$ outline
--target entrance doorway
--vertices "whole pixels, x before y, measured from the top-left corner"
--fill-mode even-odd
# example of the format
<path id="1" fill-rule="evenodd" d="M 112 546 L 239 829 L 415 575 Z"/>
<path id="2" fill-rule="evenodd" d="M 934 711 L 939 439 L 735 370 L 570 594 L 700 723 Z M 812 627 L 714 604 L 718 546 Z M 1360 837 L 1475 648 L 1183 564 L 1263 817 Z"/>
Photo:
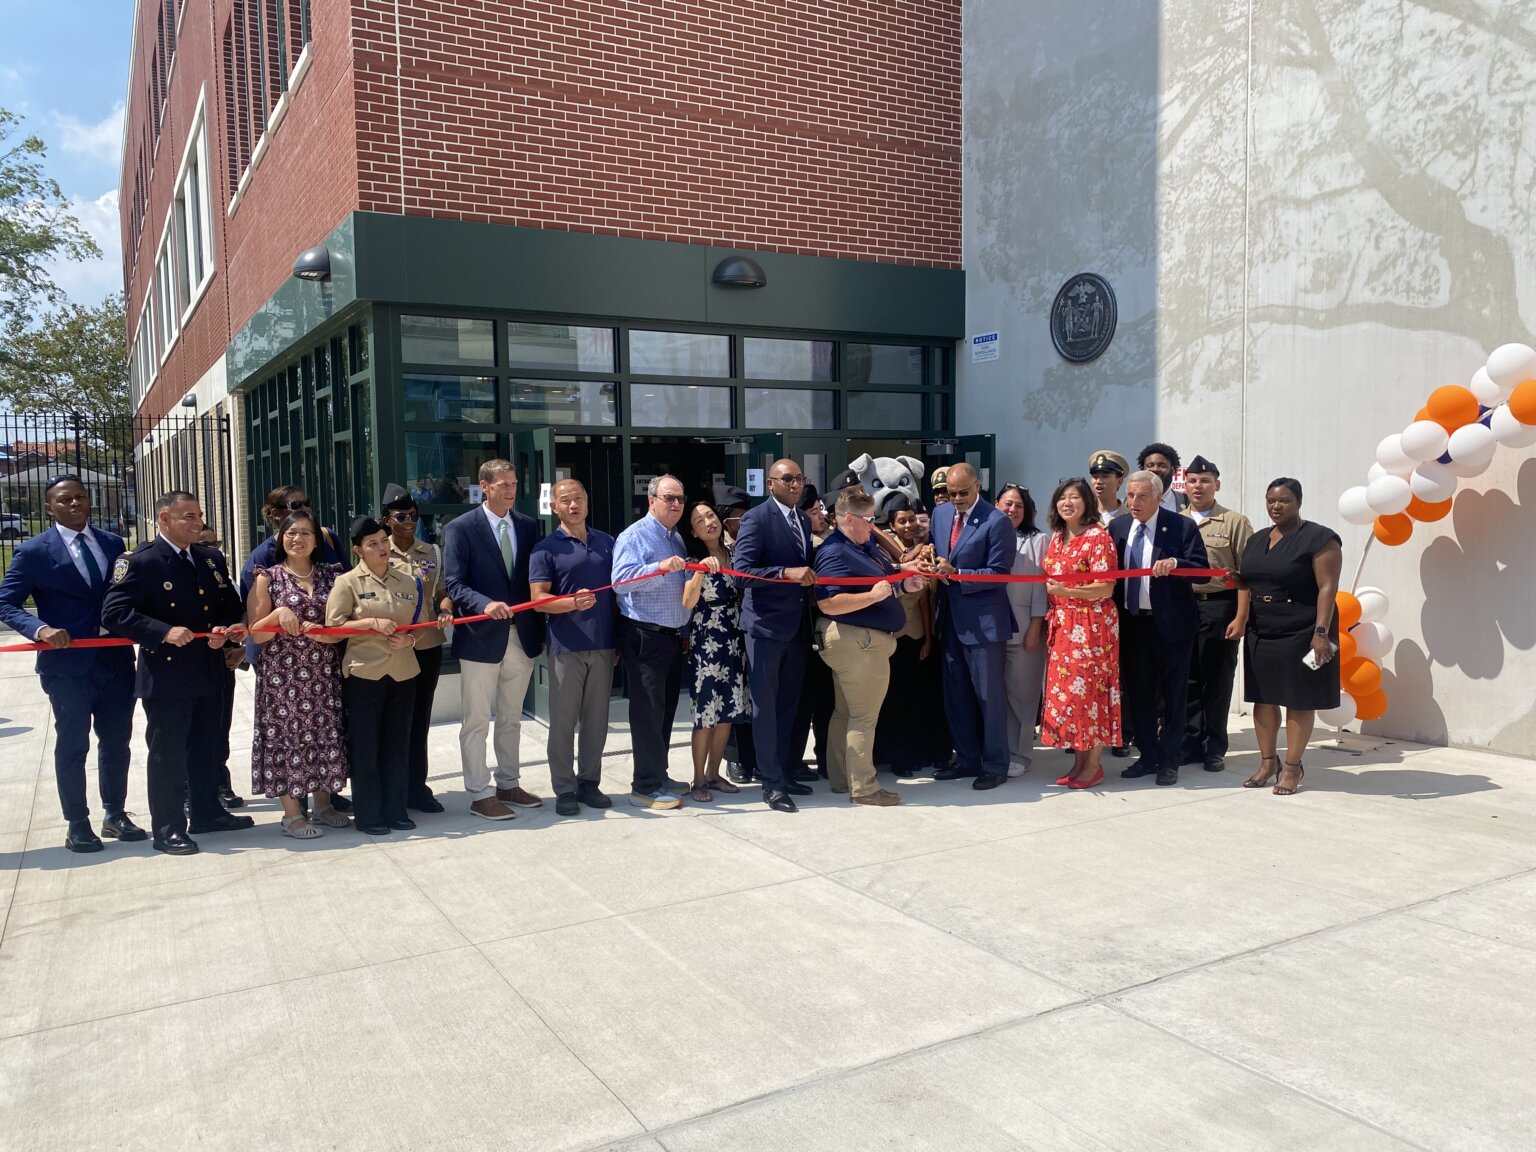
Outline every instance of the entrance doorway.
<path id="1" fill-rule="evenodd" d="M 727 458 L 728 443 L 688 437 L 637 437 L 630 438 L 629 516 L 626 523 L 634 522 L 647 513 L 646 487 L 651 478 L 665 474 L 676 476 L 682 483 L 687 503 L 699 498 L 714 503 L 714 485 L 735 482 Z"/>

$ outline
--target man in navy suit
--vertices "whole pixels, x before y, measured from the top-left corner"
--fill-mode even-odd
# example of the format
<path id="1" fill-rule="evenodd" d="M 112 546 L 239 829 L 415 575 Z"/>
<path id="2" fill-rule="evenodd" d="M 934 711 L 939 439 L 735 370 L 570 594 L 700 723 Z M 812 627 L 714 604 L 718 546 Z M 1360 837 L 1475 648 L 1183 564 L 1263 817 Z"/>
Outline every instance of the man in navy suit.
<path id="1" fill-rule="evenodd" d="M 810 794 L 814 789 L 795 780 L 803 748 L 793 748 L 792 736 L 810 646 L 809 588 L 816 581 L 811 562 L 813 544 L 809 518 L 797 508 L 805 477 L 796 462 L 784 458 L 772 464 L 767 477 L 770 499 L 742 516 L 733 555 L 733 567 L 747 575 L 792 583 L 768 583 L 761 579 L 744 580 L 740 624 L 744 630 L 752 706 L 752 733 L 765 801 L 777 811 L 796 812 L 793 796 Z"/>
<path id="2" fill-rule="evenodd" d="M 460 661 L 462 716 L 460 732 L 461 764 L 473 814 L 492 820 L 510 820 L 516 815 L 509 806 L 539 808 L 543 801 L 519 786 L 521 714 L 535 659 L 543 649 L 544 619 L 535 611 L 511 612 L 511 606 L 530 601 L 529 560 L 539 532 L 533 519 L 513 510 L 519 484 L 513 463 L 497 458 L 480 465 L 478 477 L 485 498 L 481 506 L 451 521 L 443 534 L 443 561 L 446 586 L 458 616 L 489 615 L 490 620 L 455 626 L 451 653 Z M 494 785 L 487 764 L 487 738 L 493 712 L 495 717 L 494 749 L 496 760 Z"/>
<path id="3" fill-rule="evenodd" d="M 104 845 L 91 826 L 87 796 L 86 765 L 91 725 L 96 730 L 98 787 L 104 813 L 101 835 L 126 841 L 142 841 L 148 836 L 124 812 L 130 757 L 130 743 L 134 702 L 134 655 L 132 647 L 70 648 L 74 640 L 102 636 L 101 609 L 109 572 L 126 547 L 121 537 L 90 526 L 90 496 L 75 475 L 52 478 L 44 492 L 45 509 L 56 526 L 19 545 L 0 585 L 0 619 L 27 638 L 51 646 L 37 656 L 36 669 L 52 707 L 56 730 L 55 767 L 58 793 L 68 829 L 64 847 L 75 852 L 99 852 Z M 29 597 L 35 601 L 36 616 L 24 610 Z"/>
<path id="4" fill-rule="evenodd" d="M 1188 670 L 1194 640 L 1199 628 L 1199 612 L 1192 581 L 1172 575 L 1176 569 L 1203 569 L 1209 566 L 1205 547 L 1195 521 L 1161 506 L 1163 491 L 1159 475 L 1144 469 L 1128 477 L 1126 501 L 1131 514 L 1114 519 L 1108 526 L 1123 569 L 1151 569 L 1153 576 L 1128 577 L 1118 582 L 1115 597 L 1121 612 L 1121 668 L 1139 759 L 1120 774 L 1126 779 L 1155 774 L 1158 786 L 1177 783 L 1186 719 Z"/>
<path id="5" fill-rule="evenodd" d="M 1006 781 L 1010 761 L 1004 672 L 1006 645 L 1016 628 L 1004 583 L 947 581 L 938 602 L 937 626 L 941 637 L 944 674 L 944 704 L 956 753 L 954 764 L 935 773 L 935 779 L 973 778 L 973 789 L 993 789 Z M 1015 533 L 1007 517 L 980 497 L 979 476 L 968 463 L 949 466 L 946 475 L 947 501 L 934 509 L 931 529 L 939 576 L 1011 573 L 1016 553 Z"/>

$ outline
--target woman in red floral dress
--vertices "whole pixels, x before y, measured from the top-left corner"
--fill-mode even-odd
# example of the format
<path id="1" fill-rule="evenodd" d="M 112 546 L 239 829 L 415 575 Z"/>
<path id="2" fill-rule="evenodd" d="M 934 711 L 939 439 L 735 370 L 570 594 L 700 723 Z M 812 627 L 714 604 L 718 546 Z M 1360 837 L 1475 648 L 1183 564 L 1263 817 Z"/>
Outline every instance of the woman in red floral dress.
<path id="1" fill-rule="evenodd" d="M 1074 478 L 1060 484 L 1052 497 L 1048 517 L 1053 534 L 1042 565 L 1047 575 L 1049 648 L 1043 708 L 1042 742 L 1074 751 L 1074 766 L 1056 782 L 1077 790 L 1092 787 L 1104 778 L 1100 760 L 1103 746 L 1121 744 L 1118 613 L 1113 600 L 1114 580 L 1066 582 L 1060 577 L 1116 570 L 1118 557 L 1108 532 L 1100 523 L 1097 499 L 1086 479 Z"/>

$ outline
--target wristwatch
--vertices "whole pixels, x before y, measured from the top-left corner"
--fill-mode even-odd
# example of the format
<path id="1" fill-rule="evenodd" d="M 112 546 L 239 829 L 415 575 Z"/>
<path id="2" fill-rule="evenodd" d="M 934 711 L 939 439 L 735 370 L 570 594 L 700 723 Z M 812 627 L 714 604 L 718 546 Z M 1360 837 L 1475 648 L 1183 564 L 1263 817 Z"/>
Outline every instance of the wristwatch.
<path id="1" fill-rule="evenodd" d="M 1314 634 L 1318 636 L 1328 636 L 1329 630 L 1327 627 L 1320 626 L 1314 628 Z"/>

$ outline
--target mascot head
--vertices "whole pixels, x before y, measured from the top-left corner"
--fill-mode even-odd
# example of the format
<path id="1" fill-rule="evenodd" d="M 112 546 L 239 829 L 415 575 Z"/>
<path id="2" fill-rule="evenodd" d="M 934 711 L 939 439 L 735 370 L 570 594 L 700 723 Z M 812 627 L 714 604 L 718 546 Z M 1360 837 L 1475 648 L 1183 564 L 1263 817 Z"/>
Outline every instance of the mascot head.
<path id="1" fill-rule="evenodd" d="M 862 486 L 875 502 L 874 516 L 882 525 L 888 521 L 886 503 L 894 493 L 903 493 L 914 508 L 921 503 L 920 481 L 926 469 L 921 461 L 906 456 L 874 458 L 866 453 L 849 463 L 849 469 L 858 476 Z"/>

